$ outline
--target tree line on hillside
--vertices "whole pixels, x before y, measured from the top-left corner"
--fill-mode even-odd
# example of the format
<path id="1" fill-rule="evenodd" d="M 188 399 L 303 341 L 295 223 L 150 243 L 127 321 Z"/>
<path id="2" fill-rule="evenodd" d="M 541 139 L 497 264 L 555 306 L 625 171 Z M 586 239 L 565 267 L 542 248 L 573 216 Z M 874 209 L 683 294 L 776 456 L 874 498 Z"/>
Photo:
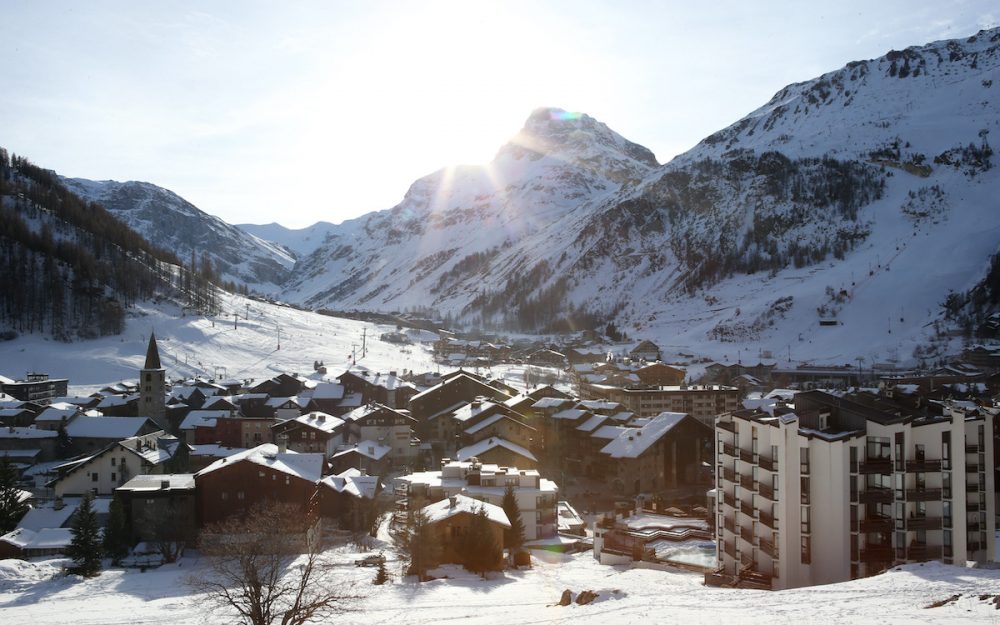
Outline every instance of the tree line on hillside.
<path id="1" fill-rule="evenodd" d="M 45 333 L 63 341 L 122 333 L 127 309 L 162 292 L 179 293 L 182 302 L 208 313 L 218 309 L 218 295 L 211 279 L 218 279 L 210 262 L 183 264 L 174 253 L 152 245 L 96 203 L 84 201 L 61 184 L 56 175 L 0 148 L 0 337 L 10 339 L 21 333 Z"/>

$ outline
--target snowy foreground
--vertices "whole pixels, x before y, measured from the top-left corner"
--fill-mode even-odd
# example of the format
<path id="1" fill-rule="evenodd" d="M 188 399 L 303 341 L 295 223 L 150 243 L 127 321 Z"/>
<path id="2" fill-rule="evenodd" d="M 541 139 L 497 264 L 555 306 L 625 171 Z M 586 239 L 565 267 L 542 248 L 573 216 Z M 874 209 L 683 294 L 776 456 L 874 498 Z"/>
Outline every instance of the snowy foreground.
<path id="1" fill-rule="evenodd" d="M 702 585 L 700 575 L 602 566 L 587 553 L 570 556 L 544 554 L 546 561 L 535 558 L 532 570 L 510 571 L 486 581 L 453 566 L 436 571 L 450 577 L 420 584 L 409 578 L 380 587 L 371 585 L 374 569 L 353 567 L 355 554 L 346 549 L 330 552 L 343 566 L 337 567 L 346 591 L 361 597 L 350 603 L 352 610 L 335 620 L 339 623 L 569 623 L 578 624 L 673 623 L 734 623 L 749 624 L 850 623 L 855 625 L 893 623 L 1000 623 L 1000 610 L 982 596 L 1000 594 L 1000 571 L 962 569 L 935 563 L 908 565 L 873 578 L 840 584 L 776 592 L 710 588 Z M 183 579 L 205 567 L 197 556 L 185 556 L 180 563 L 145 572 L 108 569 L 94 580 L 60 576 L 58 560 L 29 563 L 0 559 L 0 620 L 5 623 L 59 624 L 138 623 L 212 623 L 229 621 L 220 614 L 211 614 L 200 596 L 190 596 Z M 556 606 L 563 589 L 596 591 L 600 597 L 591 605 Z M 961 594 L 957 600 L 931 609 L 928 605 Z"/>

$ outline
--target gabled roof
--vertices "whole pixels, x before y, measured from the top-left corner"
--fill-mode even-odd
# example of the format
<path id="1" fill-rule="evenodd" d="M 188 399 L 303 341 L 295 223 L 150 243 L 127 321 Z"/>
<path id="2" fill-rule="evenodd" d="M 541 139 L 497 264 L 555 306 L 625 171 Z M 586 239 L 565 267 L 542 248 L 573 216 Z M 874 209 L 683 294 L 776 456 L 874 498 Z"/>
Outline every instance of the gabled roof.
<path id="1" fill-rule="evenodd" d="M 264 444 L 257 447 L 220 459 L 195 474 L 196 478 L 223 469 L 241 462 L 247 462 L 263 466 L 302 479 L 316 483 L 321 477 L 324 464 L 324 458 L 322 453 L 297 453 L 290 451 L 279 453 L 276 444 Z"/>
<path id="2" fill-rule="evenodd" d="M 589 411 L 577 408 L 572 408 L 563 410 L 552 415 L 552 418 L 564 420 L 577 420 L 586 415 L 590 414 Z"/>
<path id="3" fill-rule="evenodd" d="M 143 369 L 146 370 L 162 369 L 157 346 L 155 338 L 155 334 L 151 332 L 146 355 L 145 363 Z"/>
<path id="4" fill-rule="evenodd" d="M 339 400 L 344 398 L 345 390 L 343 384 L 328 382 L 319 382 L 312 391 L 312 399 L 317 400 Z"/>
<path id="5" fill-rule="evenodd" d="M 364 440 L 349 447 L 341 450 L 333 454 L 332 458 L 336 458 L 355 453 L 372 459 L 378 461 L 385 457 L 392 449 L 390 446 L 382 445 L 374 441 L 368 440 Z"/>
<path id="6" fill-rule="evenodd" d="M 600 452 L 615 458 L 637 458 L 659 440 L 681 421 L 689 417 L 686 413 L 662 412 L 640 428 L 628 428 L 602 448 Z"/>
<path id="7" fill-rule="evenodd" d="M 189 430 L 198 427 L 216 427 L 217 419 L 230 417 L 232 413 L 228 410 L 191 410 L 179 426 L 179 430 Z"/>
<path id="8" fill-rule="evenodd" d="M 606 420 L 610 417 L 599 414 L 595 414 L 581 425 L 577 426 L 577 430 L 585 432 L 592 432 Z"/>
<path id="9" fill-rule="evenodd" d="M 92 438 L 123 439 L 135 436 L 148 424 L 155 427 L 154 423 L 145 417 L 109 417 L 81 415 L 69 423 L 66 427 L 67 434 L 72 438 Z"/>
<path id="10" fill-rule="evenodd" d="M 572 400 L 567 398 L 549 397 L 544 397 L 535 402 L 531 407 L 535 409 L 558 408 L 568 404 L 572 404 Z"/>
<path id="11" fill-rule="evenodd" d="M 339 474 L 327 476 L 320 481 L 321 485 L 331 488 L 337 492 L 348 494 L 360 499 L 374 499 L 378 491 L 379 477 L 375 476 L 365 475 L 356 468 L 349 468 Z"/>
<path id="12" fill-rule="evenodd" d="M 338 429 L 345 421 L 341 418 L 318 411 L 313 411 L 291 420 L 300 425 L 318 430 L 329 434 Z"/>
<path id="13" fill-rule="evenodd" d="M 429 524 L 437 523 L 460 514 L 477 514 L 480 509 L 485 510 L 487 517 L 490 521 L 509 528 L 511 524 L 502 507 L 474 499 L 460 494 L 450 497 L 429 505 L 421 509 Z"/>
<path id="14" fill-rule="evenodd" d="M 536 463 L 537 461 L 536 457 L 527 449 L 521 446 L 498 437 L 492 437 L 478 442 L 458 450 L 455 458 L 461 462 L 485 453 L 490 450 L 498 447 L 502 447 Z"/>

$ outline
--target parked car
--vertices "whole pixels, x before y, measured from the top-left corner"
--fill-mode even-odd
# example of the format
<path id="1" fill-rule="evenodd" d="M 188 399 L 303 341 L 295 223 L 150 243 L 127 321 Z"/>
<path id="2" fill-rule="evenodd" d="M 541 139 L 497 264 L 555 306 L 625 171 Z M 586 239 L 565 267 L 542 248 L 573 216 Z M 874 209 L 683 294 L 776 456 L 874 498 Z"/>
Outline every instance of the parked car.
<path id="1" fill-rule="evenodd" d="M 371 554 L 361 559 L 355 560 L 355 565 L 360 567 L 377 566 L 384 563 L 385 559 L 384 555 L 381 552 L 377 554 Z"/>

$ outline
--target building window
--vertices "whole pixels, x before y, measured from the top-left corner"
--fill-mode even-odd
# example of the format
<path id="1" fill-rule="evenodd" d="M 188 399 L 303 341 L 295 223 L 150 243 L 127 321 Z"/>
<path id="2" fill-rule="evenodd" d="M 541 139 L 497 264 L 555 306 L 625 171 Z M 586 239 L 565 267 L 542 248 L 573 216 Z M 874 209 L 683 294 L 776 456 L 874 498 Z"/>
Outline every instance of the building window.
<path id="1" fill-rule="evenodd" d="M 99 474 L 95 472 L 91 474 L 92 482 L 97 482 L 99 479 Z"/>
<path id="2" fill-rule="evenodd" d="M 221 494 L 221 499 L 224 501 L 228 500 L 228 494 L 226 491 L 222 491 Z"/>
<path id="3" fill-rule="evenodd" d="M 242 501 L 243 500 L 245 499 L 245 495 L 244 491 L 238 491 L 237 494 L 237 499 Z"/>
<path id="4" fill-rule="evenodd" d="M 809 447 L 804 447 L 800 449 L 800 472 L 803 474 L 807 474 L 810 472 L 809 467 Z"/>
<path id="5" fill-rule="evenodd" d="M 801 532 L 806 534 L 810 533 L 810 515 L 808 507 L 801 507 L 800 520 L 801 520 L 800 529 Z"/>
<path id="6" fill-rule="evenodd" d="M 807 506 L 810 502 L 810 486 L 809 477 L 805 476 L 800 477 L 800 481 L 801 503 Z"/>
<path id="7" fill-rule="evenodd" d="M 117 473 L 113 472 L 110 474 L 110 478 L 113 483 L 116 479 L 116 474 Z"/>
<path id="8" fill-rule="evenodd" d="M 806 564 L 811 564 L 811 550 L 810 537 L 806 536 L 801 536 L 801 563 Z"/>
<path id="9" fill-rule="evenodd" d="M 111 466 L 116 466 L 116 460 L 118 460 L 114 457 L 112 457 L 111 460 Z"/>
<path id="10" fill-rule="evenodd" d="M 850 473 L 858 473 L 858 448 L 854 446 L 849 447 L 850 463 Z"/>

